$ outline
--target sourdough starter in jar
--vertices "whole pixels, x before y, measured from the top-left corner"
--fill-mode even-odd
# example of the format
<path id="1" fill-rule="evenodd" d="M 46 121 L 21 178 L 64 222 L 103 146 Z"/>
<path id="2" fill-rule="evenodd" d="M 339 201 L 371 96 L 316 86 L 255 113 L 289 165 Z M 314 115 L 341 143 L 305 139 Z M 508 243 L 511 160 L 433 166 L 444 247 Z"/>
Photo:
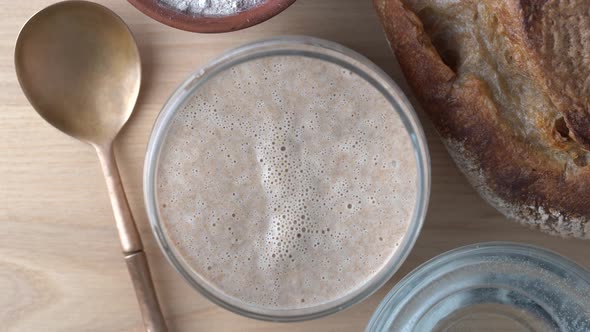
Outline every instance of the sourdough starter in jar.
<path id="1" fill-rule="evenodd" d="M 386 98 L 363 78 L 335 64 L 311 57 L 274 55 L 247 61 L 225 70 L 206 81 L 174 116 L 163 143 L 156 176 L 156 195 L 163 229 L 182 258 L 209 285 L 232 299 L 253 307 L 288 310 L 315 306 L 342 298 L 366 284 L 394 255 L 410 224 L 416 204 L 418 173 L 412 141 L 400 118 Z"/>

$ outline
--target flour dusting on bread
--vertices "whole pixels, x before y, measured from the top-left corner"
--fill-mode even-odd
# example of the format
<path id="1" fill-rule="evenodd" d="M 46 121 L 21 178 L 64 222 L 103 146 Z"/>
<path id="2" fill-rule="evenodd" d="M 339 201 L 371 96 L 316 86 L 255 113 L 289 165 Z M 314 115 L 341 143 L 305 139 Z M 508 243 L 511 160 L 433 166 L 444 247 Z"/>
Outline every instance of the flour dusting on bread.
<path id="1" fill-rule="evenodd" d="M 532 228 L 540 230 L 553 235 L 570 235 L 575 237 L 582 238 L 590 232 L 590 223 L 588 223 L 582 218 L 568 217 L 557 210 L 547 210 L 543 207 L 530 205 L 526 206 L 520 206 L 514 203 L 509 202 L 492 192 L 486 184 L 486 178 L 482 170 L 478 165 L 479 164 L 469 153 L 465 148 L 463 143 L 455 140 L 445 140 L 444 142 L 452 158 L 467 178 L 469 182 L 486 201 L 495 208 L 509 218 L 517 221 L 523 225 Z"/>

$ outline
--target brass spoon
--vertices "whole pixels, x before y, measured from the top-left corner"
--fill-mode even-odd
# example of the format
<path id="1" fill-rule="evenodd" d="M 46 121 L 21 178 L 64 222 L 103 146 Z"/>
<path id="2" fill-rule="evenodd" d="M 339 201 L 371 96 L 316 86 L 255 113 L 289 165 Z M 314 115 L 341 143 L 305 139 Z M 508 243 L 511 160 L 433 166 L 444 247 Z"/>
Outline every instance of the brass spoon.
<path id="1" fill-rule="evenodd" d="M 90 144 L 96 149 L 105 177 L 125 259 L 137 295 L 146 331 L 166 331 L 166 325 L 159 306 L 140 238 L 123 189 L 112 146 L 115 138 L 132 113 L 139 92 L 141 77 L 141 65 L 138 49 L 130 30 L 116 14 L 101 5 L 83 1 L 66 1 L 49 6 L 31 17 L 22 29 L 17 39 L 15 51 L 15 66 L 19 82 L 27 98 L 38 113 L 49 123 L 66 134 Z"/>

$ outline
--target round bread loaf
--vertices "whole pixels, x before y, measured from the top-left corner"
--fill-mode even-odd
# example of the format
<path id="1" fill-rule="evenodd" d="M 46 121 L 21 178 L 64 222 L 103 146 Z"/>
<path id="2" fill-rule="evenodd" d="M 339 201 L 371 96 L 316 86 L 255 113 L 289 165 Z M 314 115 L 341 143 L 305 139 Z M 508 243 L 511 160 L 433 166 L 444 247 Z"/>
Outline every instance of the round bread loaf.
<path id="1" fill-rule="evenodd" d="M 438 130 L 455 162 L 484 199 L 509 218 L 553 234 L 583 238 L 590 238 L 590 62 L 590 0 L 374 0 L 390 44 L 411 87 Z"/>

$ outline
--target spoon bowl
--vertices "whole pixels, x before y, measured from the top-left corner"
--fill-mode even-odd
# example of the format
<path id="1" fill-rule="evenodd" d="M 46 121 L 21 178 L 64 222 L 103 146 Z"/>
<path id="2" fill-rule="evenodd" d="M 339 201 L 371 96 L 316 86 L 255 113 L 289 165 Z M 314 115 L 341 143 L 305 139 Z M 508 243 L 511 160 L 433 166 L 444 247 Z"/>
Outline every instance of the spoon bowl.
<path id="1" fill-rule="evenodd" d="M 134 286 L 146 331 L 163 331 L 167 330 L 154 288 L 142 243 L 124 192 L 112 147 L 115 138 L 132 113 L 138 96 L 141 79 L 141 63 L 138 49 L 130 30 L 116 14 L 101 5 L 83 1 L 65 1 L 47 7 L 30 18 L 19 34 L 15 49 L 15 67 L 19 82 L 26 96 L 36 111 L 49 123 L 66 134 L 92 145 L 97 152 L 105 178 L 126 263 Z"/>
<path id="2" fill-rule="evenodd" d="M 63 132 L 69 135 L 92 144 L 104 144 L 112 141 L 130 116 L 138 96 L 141 78 L 141 63 L 138 49 L 131 33 L 123 21 L 107 8 L 94 3 L 79 1 L 68 1 L 49 6 L 31 18 L 20 32 L 15 51 L 15 66 L 22 89 L 35 110 L 48 122 Z"/>

